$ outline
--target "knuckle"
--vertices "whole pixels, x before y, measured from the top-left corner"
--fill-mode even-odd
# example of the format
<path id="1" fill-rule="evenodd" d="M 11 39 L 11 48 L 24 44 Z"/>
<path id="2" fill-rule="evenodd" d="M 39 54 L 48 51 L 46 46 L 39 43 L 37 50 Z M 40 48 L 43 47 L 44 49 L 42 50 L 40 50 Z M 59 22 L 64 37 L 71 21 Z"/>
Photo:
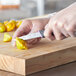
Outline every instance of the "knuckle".
<path id="1" fill-rule="evenodd" d="M 65 23 L 66 25 L 66 20 L 63 19 L 63 18 L 59 18 L 61 19 L 58 19 L 57 24 L 60 28 L 64 28 Z"/>
<path id="2" fill-rule="evenodd" d="M 58 24 L 60 28 L 63 28 L 64 27 L 64 23 L 63 22 L 59 22 Z"/>
<path id="3" fill-rule="evenodd" d="M 74 30 L 72 28 L 68 27 L 65 29 L 69 32 L 72 32 Z"/>
<path id="4" fill-rule="evenodd" d="M 58 21 L 58 23 L 57 24 L 59 28 L 64 28 L 64 24 L 66 24 L 62 21 Z"/>
<path id="5" fill-rule="evenodd" d="M 53 22 L 53 26 L 57 26 L 57 20 L 56 20 L 54 21 Z"/>
<path id="6" fill-rule="evenodd" d="M 57 21 L 53 21 L 53 26 L 56 27 L 63 28 L 64 27 L 64 23 L 62 21 L 56 20 Z"/>
<path id="7" fill-rule="evenodd" d="M 48 24 L 51 26 L 48 27 L 53 26 L 51 27 L 55 26 L 56 28 L 57 24 L 57 20 L 50 20 L 52 21 Z"/>

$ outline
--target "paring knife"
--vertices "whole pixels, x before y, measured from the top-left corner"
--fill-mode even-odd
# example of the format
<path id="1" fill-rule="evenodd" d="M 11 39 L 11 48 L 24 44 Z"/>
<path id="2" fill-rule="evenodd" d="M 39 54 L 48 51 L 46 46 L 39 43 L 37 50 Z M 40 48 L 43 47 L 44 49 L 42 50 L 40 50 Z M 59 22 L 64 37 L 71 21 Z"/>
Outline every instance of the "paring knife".
<path id="1" fill-rule="evenodd" d="M 37 38 L 44 38 L 44 30 L 41 30 L 35 33 L 30 33 L 30 34 L 19 37 L 20 39 L 27 40 Z M 57 12 L 51 14 L 47 17 L 51 17 L 55 15 L 56 13 Z M 54 36 L 53 32 L 52 35 Z"/>
<path id="2" fill-rule="evenodd" d="M 30 33 L 30 34 L 19 37 L 20 39 L 27 40 L 37 38 L 44 38 L 44 30 L 41 30 L 35 33 Z"/>

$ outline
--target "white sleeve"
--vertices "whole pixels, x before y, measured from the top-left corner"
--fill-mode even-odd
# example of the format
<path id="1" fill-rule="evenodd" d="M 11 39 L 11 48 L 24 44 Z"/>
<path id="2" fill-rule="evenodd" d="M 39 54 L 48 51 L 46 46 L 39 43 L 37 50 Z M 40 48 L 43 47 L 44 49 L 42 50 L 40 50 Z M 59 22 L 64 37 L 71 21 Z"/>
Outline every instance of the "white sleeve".
<path id="1" fill-rule="evenodd" d="M 41 19 L 46 18 L 50 18 L 56 14 L 56 12 L 52 13 L 40 18 Z"/>
<path id="2" fill-rule="evenodd" d="M 56 14 L 56 12 L 50 14 L 48 14 L 47 18 L 50 18 Z"/>

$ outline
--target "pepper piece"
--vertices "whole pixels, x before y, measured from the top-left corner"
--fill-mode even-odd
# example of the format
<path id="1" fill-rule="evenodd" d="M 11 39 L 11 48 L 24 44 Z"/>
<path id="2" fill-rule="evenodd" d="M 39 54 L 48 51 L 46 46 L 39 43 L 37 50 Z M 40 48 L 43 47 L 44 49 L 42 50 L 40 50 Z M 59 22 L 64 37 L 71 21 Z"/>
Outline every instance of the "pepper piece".
<path id="1" fill-rule="evenodd" d="M 12 20 L 10 21 L 6 24 L 5 24 L 7 31 L 8 32 L 14 30 L 16 26 L 16 21 Z"/>
<path id="2" fill-rule="evenodd" d="M 22 21 L 17 21 L 16 24 L 17 29 L 22 23 Z"/>
<path id="3" fill-rule="evenodd" d="M 23 40 L 17 37 L 16 38 L 16 45 L 18 49 L 25 50 L 23 49 L 27 50 L 28 49 L 26 41 Z"/>
<path id="4" fill-rule="evenodd" d="M 4 36 L 3 41 L 5 42 L 9 42 L 13 39 L 12 38 L 8 33 L 4 33 Z"/>
<path id="5" fill-rule="evenodd" d="M 2 33 L 6 31 L 6 28 L 3 23 L 0 23 L 0 33 Z"/>
<path id="6" fill-rule="evenodd" d="M 4 25 L 5 25 L 10 21 L 4 21 Z"/>

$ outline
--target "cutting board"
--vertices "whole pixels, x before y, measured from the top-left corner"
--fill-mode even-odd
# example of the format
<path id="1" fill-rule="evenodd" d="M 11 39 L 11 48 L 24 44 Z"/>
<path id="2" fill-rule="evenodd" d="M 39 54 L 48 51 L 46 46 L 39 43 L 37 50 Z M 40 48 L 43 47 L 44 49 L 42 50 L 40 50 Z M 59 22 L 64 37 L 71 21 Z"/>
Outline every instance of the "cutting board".
<path id="1" fill-rule="evenodd" d="M 11 42 L 4 43 L 2 40 L 3 38 L 3 33 L 0 33 L 0 69 L 7 71 L 8 71 L 19 74 L 24 75 L 26 75 L 41 71 L 47 69 L 58 66 L 64 64 L 74 61 L 76 61 L 76 38 L 69 38 L 62 40 L 56 41 L 58 40 L 53 41 L 49 41 L 45 39 L 42 39 L 39 43 L 32 46 L 27 50 L 20 50 L 15 47 L 12 47 Z M 12 33 L 14 32 L 9 32 L 10 35 L 14 34 Z"/>

